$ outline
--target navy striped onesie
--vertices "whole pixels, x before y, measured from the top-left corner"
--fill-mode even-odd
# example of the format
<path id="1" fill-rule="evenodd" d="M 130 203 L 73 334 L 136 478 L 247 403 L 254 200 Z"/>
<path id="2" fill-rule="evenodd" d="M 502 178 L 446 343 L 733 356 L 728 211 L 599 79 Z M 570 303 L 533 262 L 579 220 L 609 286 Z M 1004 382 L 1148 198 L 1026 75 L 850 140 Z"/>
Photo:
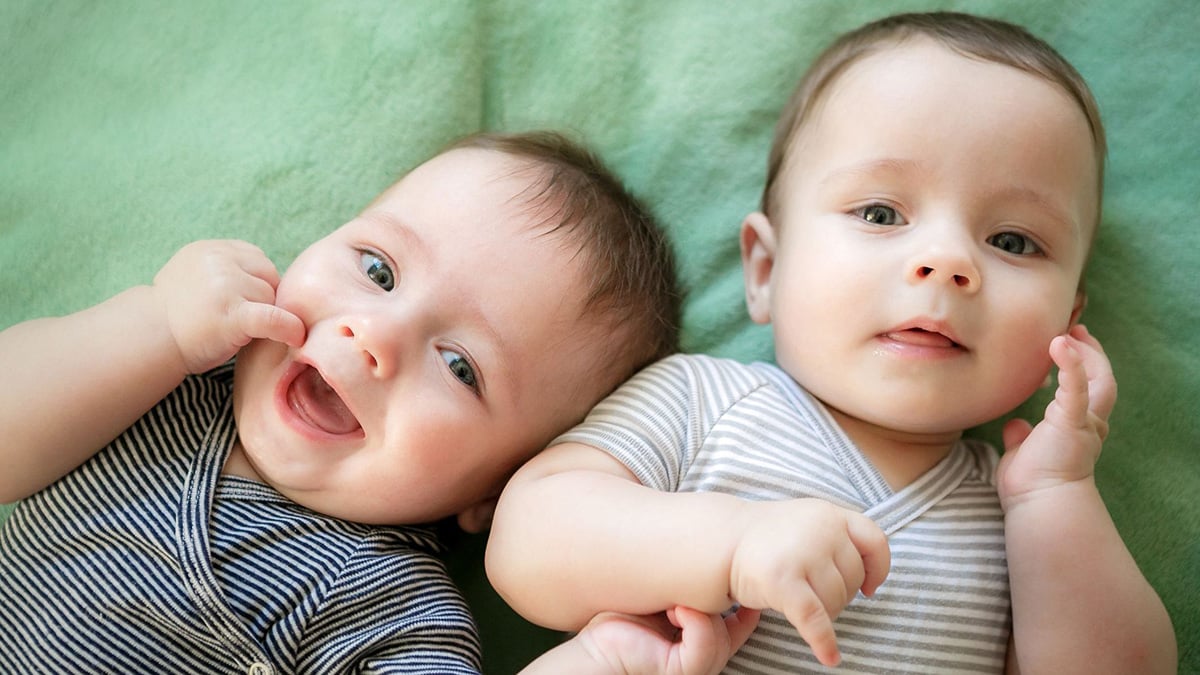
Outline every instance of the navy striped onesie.
<path id="1" fill-rule="evenodd" d="M 372 526 L 331 518 L 290 502 L 264 483 L 219 474 L 236 434 L 231 409 L 232 364 L 190 378 L 107 447 L 70 474 L 21 503 L 0 530 L 0 672 L 41 673 L 339 673 L 343 672 L 476 673 L 481 669 L 479 640 L 468 608 L 437 556 L 440 546 L 431 532 L 421 528 Z"/>

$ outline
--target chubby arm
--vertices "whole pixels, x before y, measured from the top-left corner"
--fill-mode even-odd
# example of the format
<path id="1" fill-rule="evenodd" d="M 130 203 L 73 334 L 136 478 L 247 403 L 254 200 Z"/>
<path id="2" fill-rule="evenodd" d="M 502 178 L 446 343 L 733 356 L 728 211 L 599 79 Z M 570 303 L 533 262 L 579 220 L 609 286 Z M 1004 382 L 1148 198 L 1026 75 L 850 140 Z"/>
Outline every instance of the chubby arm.
<path id="1" fill-rule="evenodd" d="M 1093 470 L 1108 430 L 1107 420 L 1116 399 L 1116 385 L 1109 362 L 1097 340 L 1080 325 L 1051 343 L 1051 355 L 1060 370 L 1058 390 L 1041 423 L 1032 428 L 1026 421 L 1011 421 L 1004 431 L 1006 451 L 999 470 L 999 488 L 1004 510 L 1014 618 L 1013 646 L 1009 655 L 1009 672 L 1100 673 L 1175 673 L 1178 664 L 1172 624 L 1159 597 L 1143 576 L 1116 529 L 1096 487 Z"/>
<path id="2" fill-rule="evenodd" d="M 36 492 L 78 466 L 136 420 L 191 373 L 198 373 L 221 364 L 255 336 L 300 344 L 305 330 L 299 319 L 273 306 L 278 276 L 272 263 L 255 247 L 242 241 L 209 241 L 183 247 L 157 274 L 153 285 L 133 287 L 104 302 L 71 315 L 27 321 L 0 332 L 0 371 L 5 372 L 5 385 L 0 392 L 0 427 L 7 435 L 0 447 L 0 502 L 12 502 Z"/>
<path id="3" fill-rule="evenodd" d="M 887 574 L 890 559 L 885 536 L 867 517 L 812 498 L 761 503 L 716 493 L 665 493 L 642 486 L 628 470 L 608 454 L 585 445 L 568 443 L 550 448 L 519 470 L 501 496 L 489 541 L 486 562 L 490 580 L 505 600 L 529 620 L 556 629 L 577 630 L 603 610 L 646 616 L 680 604 L 713 615 L 736 603 L 755 609 L 772 608 L 784 613 L 825 664 L 839 661 L 831 622 L 859 589 L 872 594 Z"/>

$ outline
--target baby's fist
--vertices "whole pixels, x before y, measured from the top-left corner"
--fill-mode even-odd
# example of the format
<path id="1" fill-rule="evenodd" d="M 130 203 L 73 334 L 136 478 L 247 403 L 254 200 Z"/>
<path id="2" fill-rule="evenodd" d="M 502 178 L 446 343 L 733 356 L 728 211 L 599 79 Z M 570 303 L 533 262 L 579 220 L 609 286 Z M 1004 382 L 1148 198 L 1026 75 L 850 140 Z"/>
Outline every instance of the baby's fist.
<path id="1" fill-rule="evenodd" d="M 298 317 L 274 305 L 279 276 L 273 264 L 259 248 L 246 242 L 234 240 L 211 240 L 192 243 L 184 247 L 167 262 L 155 277 L 153 286 L 186 372 L 200 373 L 225 362 L 253 338 L 266 338 L 297 346 L 303 343 L 306 328 Z"/>

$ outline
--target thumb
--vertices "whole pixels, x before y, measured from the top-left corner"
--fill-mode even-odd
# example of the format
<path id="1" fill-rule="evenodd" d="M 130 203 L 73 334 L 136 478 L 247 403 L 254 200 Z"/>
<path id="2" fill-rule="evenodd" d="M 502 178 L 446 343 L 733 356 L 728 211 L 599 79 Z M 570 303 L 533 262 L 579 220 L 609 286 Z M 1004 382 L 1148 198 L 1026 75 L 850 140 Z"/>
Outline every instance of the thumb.
<path id="1" fill-rule="evenodd" d="M 748 639 L 758 624 L 761 611 L 754 609 L 739 607 L 736 612 L 727 616 L 724 620 L 729 633 L 732 651 L 737 651 Z"/>
<path id="2" fill-rule="evenodd" d="M 1014 452 L 1022 444 L 1032 431 L 1032 425 L 1027 421 L 1023 419 L 1012 419 L 1004 425 L 1002 432 L 1002 437 L 1005 450 L 1005 453 Z"/>
<path id="3" fill-rule="evenodd" d="M 886 535 L 878 525 L 867 516 L 857 513 L 851 513 L 847 519 L 847 531 L 862 560 L 864 572 L 864 579 L 860 589 L 866 596 L 872 596 L 890 572 L 890 547 Z"/>

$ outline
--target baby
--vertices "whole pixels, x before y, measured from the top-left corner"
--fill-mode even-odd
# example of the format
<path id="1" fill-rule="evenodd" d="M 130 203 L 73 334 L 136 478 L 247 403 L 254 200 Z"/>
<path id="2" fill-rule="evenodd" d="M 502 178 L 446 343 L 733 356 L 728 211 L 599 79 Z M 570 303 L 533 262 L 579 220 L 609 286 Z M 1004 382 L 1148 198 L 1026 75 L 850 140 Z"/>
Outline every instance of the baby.
<path id="1" fill-rule="evenodd" d="M 0 454 L 0 501 L 23 500 L 0 533 L 0 662 L 13 671 L 329 673 L 354 671 L 479 672 L 480 647 L 469 609 L 437 557 L 441 546 L 426 525 L 452 516 L 468 532 L 485 529 L 501 487 L 511 473 L 639 367 L 676 349 L 679 303 L 670 248 L 651 216 L 591 154 L 559 135 L 535 134 L 470 136 L 411 171 L 349 222 L 301 252 L 281 278 L 263 252 L 242 241 L 206 241 L 186 246 L 167 262 L 149 286 L 134 287 L 75 315 L 26 321 L 0 333 L 0 366 L 7 375 L 0 401 L 0 426 L 8 434 Z M 721 648 L 728 622 L 684 610 L 683 629 Z M 736 630 L 724 652 L 702 652 L 720 664 L 739 640 Z M 591 658 L 577 643 L 565 645 L 559 655 Z M 659 639 L 652 644 L 678 652 L 684 646 Z M 597 634 L 611 642 L 615 620 Z"/>
<path id="2" fill-rule="evenodd" d="M 761 210 L 744 219 L 740 240 L 749 314 L 773 327 L 776 365 L 679 354 L 646 368 L 595 409 L 585 422 L 520 470 L 503 493 L 487 555 L 488 576 L 514 608 L 536 623 L 571 630 L 602 609 L 643 614 L 679 604 L 714 613 L 733 603 L 766 610 L 756 631 L 729 664 L 728 672 L 814 673 L 839 663 L 850 672 L 1175 672 L 1176 650 L 1170 620 L 1110 520 L 1092 477 L 1117 393 L 1111 367 L 1098 341 L 1078 322 L 1085 304 L 1083 273 L 1099 220 L 1105 141 L 1095 101 L 1079 74 L 1047 44 L 1012 24 L 955 12 L 891 16 L 849 32 L 823 53 L 800 82 L 776 129 Z M 1004 428 L 1005 456 L 962 431 L 1007 414 L 1041 387 L 1054 364 L 1060 369 L 1056 395 L 1037 427 L 1015 419 Z"/>

